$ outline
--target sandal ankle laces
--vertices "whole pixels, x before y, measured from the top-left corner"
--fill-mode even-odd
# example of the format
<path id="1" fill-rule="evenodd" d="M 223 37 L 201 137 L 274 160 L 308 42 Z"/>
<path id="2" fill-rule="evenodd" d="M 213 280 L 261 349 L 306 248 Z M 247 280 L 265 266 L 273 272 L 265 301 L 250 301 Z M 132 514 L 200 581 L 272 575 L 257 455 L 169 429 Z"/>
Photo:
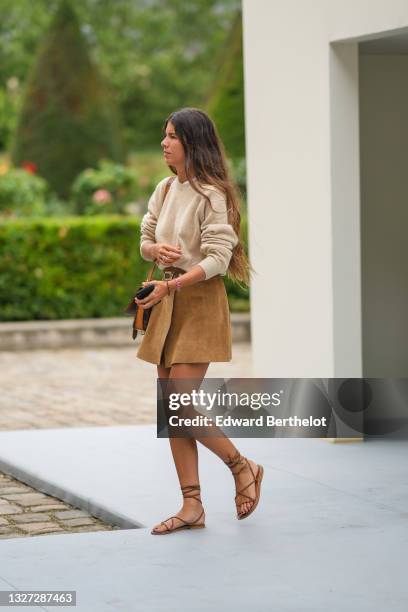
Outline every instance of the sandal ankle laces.
<path id="1" fill-rule="evenodd" d="M 202 503 L 200 495 L 200 485 L 186 485 L 182 487 L 181 488 L 183 498 L 193 498 Z M 194 495 L 188 495 L 188 493 L 192 493 L 195 490 L 199 490 L 197 491 L 199 492 Z"/>
<path id="2" fill-rule="evenodd" d="M 242 455 L 238 451 L 235 455 L 235 456 L 228 460 L 224 462 L 230 469 L 233 475 L 239 475 L 242 470 L 246 467 L 247 463 L 247 461 L 245 457 L 241 456 Z M 240 464 L 242 464 L 242 466 L 240 470 L 234 473 L 231 469 Z"/>

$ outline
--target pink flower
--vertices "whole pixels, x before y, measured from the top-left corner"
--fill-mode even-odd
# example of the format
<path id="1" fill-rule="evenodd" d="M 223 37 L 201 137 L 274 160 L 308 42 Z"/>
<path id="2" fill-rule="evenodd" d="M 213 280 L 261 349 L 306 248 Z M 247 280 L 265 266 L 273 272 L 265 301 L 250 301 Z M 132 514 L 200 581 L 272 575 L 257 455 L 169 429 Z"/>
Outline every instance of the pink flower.
<path id="1" fill-rule="evenodd" d="M 112 196 L 111 194 L 108 190 L 104 189 L 99 189 L 93 193 L 92 199 L 96 204 L 103 205 L 112 202 Z"/>

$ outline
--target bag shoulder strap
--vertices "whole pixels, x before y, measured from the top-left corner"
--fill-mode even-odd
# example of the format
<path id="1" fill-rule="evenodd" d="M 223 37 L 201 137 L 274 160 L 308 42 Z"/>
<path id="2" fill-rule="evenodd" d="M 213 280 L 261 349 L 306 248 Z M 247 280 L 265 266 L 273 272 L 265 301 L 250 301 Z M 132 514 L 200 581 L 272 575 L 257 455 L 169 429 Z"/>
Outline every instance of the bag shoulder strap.
<path id="1" fill-rule="evenodd" d="M 163 205 L 169 189 L 173 181 L 174 181 L 176 177 L 175 176 L 171 176 L 166 183 L 163 199 L 162 203 L 162 207 Z"/>
<path id="2" fill-rule="evenodd" d="M 167 180 L 165 187 L 165 189 L 162 202 L 162 208 L 167 195 L 167 194 L 172 183 L 175 179 L 177 177 L 173 176 Z M 152 267 L 149 271 L 147 278 L 147 282 L 151 281 L 157 264 L 155 260 L 153 267 L 152 265 Z"/>

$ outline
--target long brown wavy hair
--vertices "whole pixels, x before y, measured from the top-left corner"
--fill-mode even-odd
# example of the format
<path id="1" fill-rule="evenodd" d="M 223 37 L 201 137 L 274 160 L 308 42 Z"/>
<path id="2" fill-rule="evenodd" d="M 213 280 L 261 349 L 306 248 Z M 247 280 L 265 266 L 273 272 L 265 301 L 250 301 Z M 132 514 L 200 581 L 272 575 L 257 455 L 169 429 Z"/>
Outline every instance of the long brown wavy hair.
<path id="1" fill-rule="evenodd" d="M 165 136 L 167 124 L 171 122 L 174 126 L 176 134 L 182 143 L 185 155 L 185 168 L 186 176 L 194 190 L 201 194 L 211 204 L 209 197 L 198 188 L 206 184 L 216 187 L 226 195 L 228 220 L 240 240 L 233 250 L 227 273 L 236 282 L 249 285 L 250 271 L 254 271 L 245 252 L 241 234 L 241 216 L 240 212 L 242 196 L 236 183 L 231 177 L 227 163 L 224 146 L 211 119 L 204 111 L 191 107 L 186 107 L 173 112 L 166 118 L 163 128 L 163 136 Z M 174 174 L 177 174 L 176 167 L 169 165 Z M 194 176 L 198 181 L 190 181 Z"/>

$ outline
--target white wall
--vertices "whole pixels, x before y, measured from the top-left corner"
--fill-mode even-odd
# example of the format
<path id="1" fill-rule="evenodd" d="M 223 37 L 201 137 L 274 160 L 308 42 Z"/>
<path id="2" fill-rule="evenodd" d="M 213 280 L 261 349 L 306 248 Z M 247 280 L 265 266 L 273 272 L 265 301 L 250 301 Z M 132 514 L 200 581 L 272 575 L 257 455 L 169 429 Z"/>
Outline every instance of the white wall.
<path id="1" fill-rule="evenodd" d="M 359 247 L 358 80 L 357 41 L 378 36 L 391 30 L 408 29 L 408 3 L 404 0 L 243 0 L 245 100 L 247 147 L 250 258 L 258 274 L 252 280 L 251 305 L 255 376 L 276 377 L 344 377 L 361 375 L 361 318 L 359 296 Z M 330 44 L 336 41 L 349 43 L 336 45 L 330 50 Z M 333 129 L 333 117 L 338 128 Z M 341 185 L 346 189 L 343 197 Z"/>

